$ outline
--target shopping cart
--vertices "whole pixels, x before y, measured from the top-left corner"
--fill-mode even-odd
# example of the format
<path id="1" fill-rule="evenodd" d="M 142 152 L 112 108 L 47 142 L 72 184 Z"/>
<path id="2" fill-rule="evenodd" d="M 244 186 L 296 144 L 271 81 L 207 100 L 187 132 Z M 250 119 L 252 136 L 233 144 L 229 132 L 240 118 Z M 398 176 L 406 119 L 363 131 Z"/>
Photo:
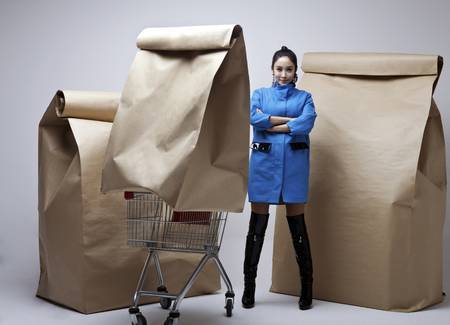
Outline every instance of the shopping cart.
<path id="1" fill-rule="evenodd" d="M 133 305 L 129 309 L 132 325 L 146 325 L 146 320 L 138 308 L 140 296 L 152 296 L 160 298 L 160 304 L 163 309 L 170 309 L 169 314 L 163 325 L 177 324 L 180 316 L 179 306 L 203 268 L 210 258 L 214 260 L 227 287 L 225 295 L 225 308 L 227 317 L 231 317 L 234 304 L 234 294 L 231 283 L 218 256 L 224 232 L 227 216 L 227 212 L 179 212 L 175 211 L 159 197 L 152 193 L 125 192 L 127 207 L 128 244 L 132 246 L 148 247 L 148 254 L 140 275 L 136 291 L 133 297 Z M 179 294 L 169 294 L 165 285 L 158 255 L 158 251 L 173 251 L 189 253 L 203 253 L 203 257 Z M 153 260 L 159 280 L 159 285 L 156 291 L 149 291 L 143 290 L 144 283 L 151 260 Z"/>

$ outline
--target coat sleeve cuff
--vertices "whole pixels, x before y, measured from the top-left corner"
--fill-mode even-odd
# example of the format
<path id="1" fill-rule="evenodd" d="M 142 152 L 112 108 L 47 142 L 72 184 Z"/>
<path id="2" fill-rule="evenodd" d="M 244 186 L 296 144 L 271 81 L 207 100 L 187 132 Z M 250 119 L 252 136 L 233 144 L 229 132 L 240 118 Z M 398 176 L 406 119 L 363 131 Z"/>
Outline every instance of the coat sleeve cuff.
<path id="1" fill-rule="evenodd" d="M 290 135 L 294 135 L 293 129 L 294 129 L 293 121 L 291 121 L 293 120 L 289 121 L 285 124 L 288 126 L 289 130 L 288 134 Z"/>
<path id="2" fill-rule="evenodd" d="M 273 125 L 270 121 L 270 119 L 271 115 L 267 114 L 263 114 L 265 115 L 263 121 L 262 119 L 261 123 L 265 129 L 267 129 L 273 127 Z"/>

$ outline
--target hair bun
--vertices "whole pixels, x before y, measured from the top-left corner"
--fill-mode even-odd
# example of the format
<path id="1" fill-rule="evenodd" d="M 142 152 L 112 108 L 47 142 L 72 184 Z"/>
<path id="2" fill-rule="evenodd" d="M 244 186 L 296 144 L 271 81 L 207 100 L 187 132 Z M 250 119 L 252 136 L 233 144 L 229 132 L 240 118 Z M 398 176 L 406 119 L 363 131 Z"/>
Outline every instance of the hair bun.
<path id="1" fill-rule="evenodd" d="M 283 46 L 282 45 L 281 50 L 286 51 L 284 50 L 288 50 L 289 49 L 285 46 Z"/>

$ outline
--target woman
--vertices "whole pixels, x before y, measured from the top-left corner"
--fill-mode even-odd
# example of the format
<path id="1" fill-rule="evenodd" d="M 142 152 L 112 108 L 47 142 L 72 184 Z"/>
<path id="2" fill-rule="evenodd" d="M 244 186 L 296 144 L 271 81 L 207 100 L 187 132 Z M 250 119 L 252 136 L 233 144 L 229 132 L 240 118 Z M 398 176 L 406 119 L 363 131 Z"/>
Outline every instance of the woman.
<path id="1" fill-rule="evenodd" d="M 311 94 L 305 91 L 294 87 L 297 80 L 297 59 L 295 53 L 284 46 L 274 53 L 271 67 L 273 74 L 273 82 L 272 87 L 256 89 L 253 93 L 251 100 L 251 112 L 250 121 L 253 127 L 253 135 L 252 150 L 249 169 L 249 183 L 248 192 L 252 210 L 246 242 L 244 266 L 244 291 L 242 299 L 243 308 L 250 308 L 254 306 L 255 283 L 257 268 L 263 244 L 265 232 L 268 222 L 270 204 L 286 204 L 287 219 L 299 268 L 302 288 L 298 306 L 302 311 L 312 307 L 312 261 L 304 217 L 304 205 L 307 201 L 309 168 L 309 134 L 314 124 L 316 113 Z"/>

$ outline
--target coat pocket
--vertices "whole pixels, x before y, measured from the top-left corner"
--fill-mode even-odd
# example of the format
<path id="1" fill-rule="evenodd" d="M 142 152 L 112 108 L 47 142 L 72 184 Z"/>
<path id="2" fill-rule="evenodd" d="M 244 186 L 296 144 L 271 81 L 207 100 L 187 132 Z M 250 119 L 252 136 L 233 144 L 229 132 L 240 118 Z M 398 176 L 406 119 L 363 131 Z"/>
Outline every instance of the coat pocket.
<path id="1" fill-rule="evenodd" d="M 269 153 L 271 149 L 271 143 L 265 143 L 257 142 L 253 142 L 250 148 L 253 150 L 266 153 Z"/>
<path id="2" fill-rule="evenodd" d="M 309 145 L 305 142 L 298 142 L 294 143 L 290 143 L 291 149 L 294 150 L 298 150 L 309 149 Z"/>

